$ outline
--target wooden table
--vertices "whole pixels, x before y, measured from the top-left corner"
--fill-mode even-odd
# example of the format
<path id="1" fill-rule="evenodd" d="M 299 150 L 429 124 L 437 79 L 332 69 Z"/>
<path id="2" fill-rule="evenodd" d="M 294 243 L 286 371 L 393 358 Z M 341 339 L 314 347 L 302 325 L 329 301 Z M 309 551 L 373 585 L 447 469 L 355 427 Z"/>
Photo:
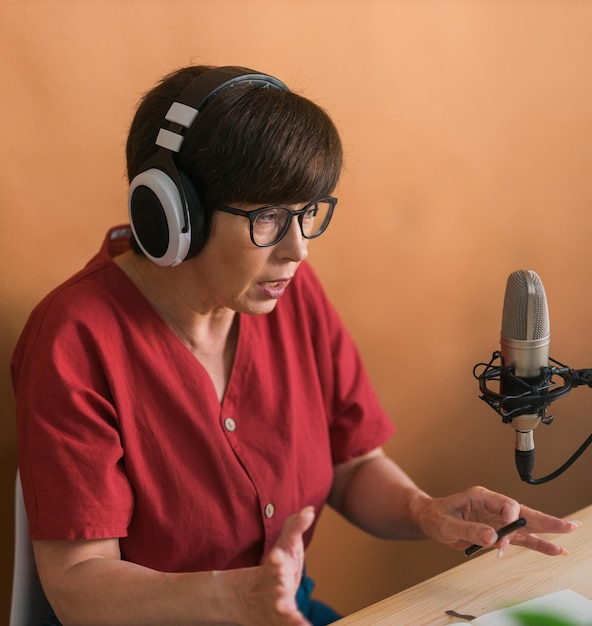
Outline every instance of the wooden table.
<path id="1" fill-rule="evenodd" d="M 502 558 L 498 558 L 496 549 L 470 558 L 464 563 L 336 622 L 336 626 L 446 626 L 455 621 L 444 613 L 451 609 L 463 614 L 478 616 L 511 604 L 522 602 L 555 591 L 569 588 L 592 600 L 592 504 L 566 518 L 582 521 L 584 526 L 568 535 L 556 535 L 558 543 L 568 550 L 568 556 L 549 557 L 517 546 L 509 546 Z"/>

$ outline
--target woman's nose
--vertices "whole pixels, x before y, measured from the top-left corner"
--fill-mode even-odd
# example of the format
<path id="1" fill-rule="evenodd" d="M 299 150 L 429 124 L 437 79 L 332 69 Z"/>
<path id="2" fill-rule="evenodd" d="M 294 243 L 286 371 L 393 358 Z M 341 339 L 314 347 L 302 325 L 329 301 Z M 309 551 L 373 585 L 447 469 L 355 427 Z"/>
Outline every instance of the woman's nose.
<path id="1" fill-rule="evenodd" d="M 301 227 L 298 221 L 297 216 L 293 216 L 290 226 L 285 235 L 276 246 L 284 257 L 289 258 L 290 260 L 299 262 L 305 260 L 308 255 L 308 239 L 303 237 Z"/>

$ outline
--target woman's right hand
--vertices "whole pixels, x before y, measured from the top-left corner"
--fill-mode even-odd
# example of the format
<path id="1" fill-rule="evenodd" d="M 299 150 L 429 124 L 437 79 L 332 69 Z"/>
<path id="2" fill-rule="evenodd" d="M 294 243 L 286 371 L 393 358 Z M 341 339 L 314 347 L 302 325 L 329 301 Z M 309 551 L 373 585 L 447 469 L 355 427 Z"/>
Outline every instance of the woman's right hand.
<path id="1" fill-rule="evenodd" d="M 249 612 L 254 618 L 247 623 L 253 626 L 263 624 L 271 626 L 311 626 L 298 609 L 296 602 L 296 594 L 300 584 L 304 565 L 304 554 L 303 535 L 311 526 L 316 516 L 313 507 L 308 507 L 289 517 L 284 524 L 281 535 L 273 548 L 266 556 L 261 566 L 253 570 L 253 579 L 249 587 L 246 601 L 250 608 Z"/>

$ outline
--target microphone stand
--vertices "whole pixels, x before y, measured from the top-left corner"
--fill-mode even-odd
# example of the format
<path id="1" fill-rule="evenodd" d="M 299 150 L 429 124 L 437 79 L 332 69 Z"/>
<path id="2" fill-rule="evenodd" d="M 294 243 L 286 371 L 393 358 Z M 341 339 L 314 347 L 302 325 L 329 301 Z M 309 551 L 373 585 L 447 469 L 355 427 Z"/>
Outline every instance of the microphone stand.
<path id="1" fill-rule="evenodd" d="M 552 423 L 553 416 L 546 416 L 546 410 L 553 402 L 566 395 L 575 387 L 585 385 L 592 388 L 592 369 L 575 370 L 553 359 L 548 359 L 556 365 L 541 369 L 541 377 L 532 383 L 515 376 L 514 367 L 505 367 L 494 364 L 498 359 L 501 363 L 501 353 L 495 350 L 489 363 L 478 363 L 473 369 L 473 376 L 479 381 L 480 399 L 484 401 L 500 415 L 504 423 L 511 423 L 515 417 L 538 414 L 542 423 L 548 425 Z M 592 443 L 592 433 L 562 466 L 545 477 L 532 478 L 532 470 L 534 462 L 534 450 L 527 460 L 522 452 L 516 451 L 516 462 L 518 471 L 522 480 L 533 485 L 546 483 L 562 474 L 571 466 Z M 518 392 L 511 394 L 496 393 L 487 386 L 489 381 L 500 382 L 503 377 L 511 382 L 511 388 Z M 563 385 L 557 387 L 553 381 L 554 375 L 563 378 Z M 481 374 L 477 373 L 477 368 L 482 368 Z"/>

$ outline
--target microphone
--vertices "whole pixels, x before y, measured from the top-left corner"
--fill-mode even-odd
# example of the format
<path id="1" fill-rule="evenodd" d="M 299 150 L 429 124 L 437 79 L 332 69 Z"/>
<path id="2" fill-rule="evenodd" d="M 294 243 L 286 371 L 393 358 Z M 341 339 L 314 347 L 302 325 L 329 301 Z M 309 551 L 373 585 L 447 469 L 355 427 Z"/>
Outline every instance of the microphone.
<path id="1" fill-rule="evenodd" d="M 532 478 L 535 453 L 533 430 L 540 424 L 551 424 L 554 417 L 545 415 L 547 408 L 555 401 L 565 396 L 575 387 L 585 385 L 592 389 L 592 369 L 572 369 L 549 356 L 550 334 L 549 316 L 545 290 L 539 277 L 533 270 L 518 270 L 509 275 L 503 306 L 501 336 L 500 340 L 501 350 L 494 352 L 489 363 L 478 363 L 473 369 L 473 376 L 478 379 L 482 399 L 501 416 L 504 423 L 511 423 L 515 430 L 515 463 L 521 479 L 530 484 L 543 484 L 557 477 L 570 467 L 592 443 L 592 435 L 556 470 L 541 478 Z M 498 392 L 487 385 L 491 382 L 498 382 Z M 555 377 L 561 378 L 564 383 L 560 386 L 556 385 Z"/>
<path id="2" fill-rule="evenodd" d="M 527 481 L 531 478 L 534 464 L 535 450 L 533 430 L 545 418 L 546 402 L 545 397 L 549 381 L 548 369 L 549 363 L 550 327 L 548 308 L 545 290 L 539 276 L 532 270 L 519 270 L 510 274 L 507 282 L 503 308 L 500 344 L 501 350 L 500 394 L 503 399 L 500 403 L 501 415 L 511 416 L 511 423 L 516 432 L 515 443 L 515 463 L 521 479 Z"/>

